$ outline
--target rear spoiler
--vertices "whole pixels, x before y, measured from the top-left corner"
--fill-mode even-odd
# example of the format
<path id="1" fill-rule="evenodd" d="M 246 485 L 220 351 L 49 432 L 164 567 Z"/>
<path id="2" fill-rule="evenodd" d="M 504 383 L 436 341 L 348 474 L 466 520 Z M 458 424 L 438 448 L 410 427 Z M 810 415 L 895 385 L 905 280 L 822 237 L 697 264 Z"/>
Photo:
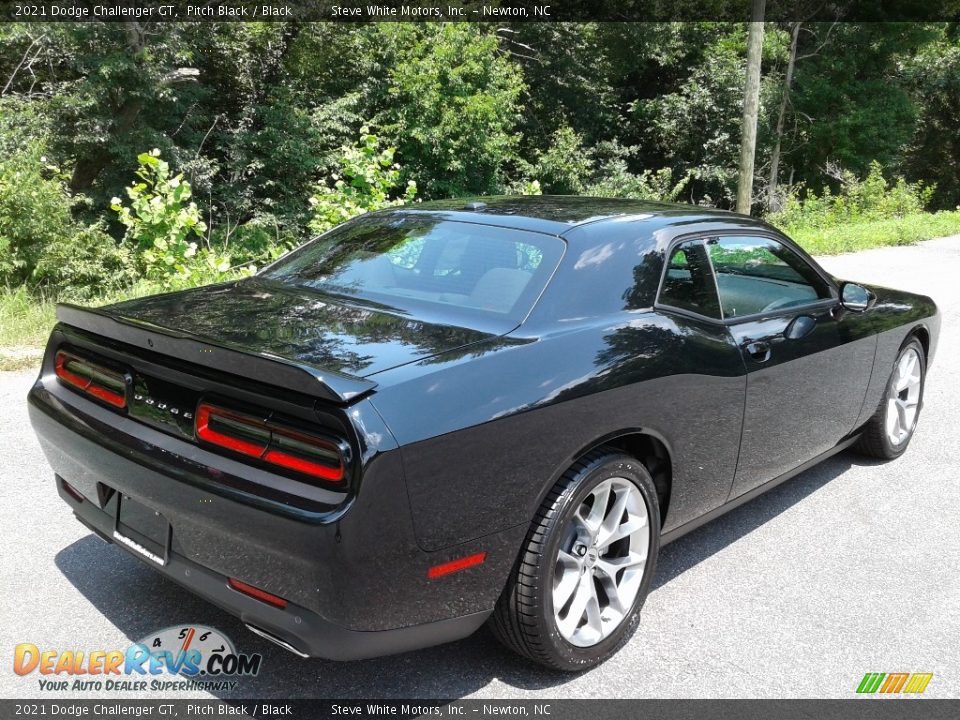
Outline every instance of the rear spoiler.
<path id="1" fill-rule="evenodd" d="M 333 372 L 266 353 L 254 353 L 235 346 L 183 333 L 150 323 L 113 314 L 103 310 L 62 303 L 57 305 L 57 320 L 63 324 L 154 352 L 219 370 L 255 381 L 295 391 L 320 399 L 346 404 L 374 390 L 378 384 L 374 381 Z"/>

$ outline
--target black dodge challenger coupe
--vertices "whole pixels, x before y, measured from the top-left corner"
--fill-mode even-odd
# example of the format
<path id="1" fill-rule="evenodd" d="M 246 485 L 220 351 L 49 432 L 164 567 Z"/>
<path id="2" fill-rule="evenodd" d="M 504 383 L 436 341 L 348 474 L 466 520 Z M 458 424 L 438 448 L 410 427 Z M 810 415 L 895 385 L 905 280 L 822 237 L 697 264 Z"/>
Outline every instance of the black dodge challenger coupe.
<path id="1" fill-rule="evenodd" d="M 420 204 L 361 216 L 300 247 L 252 278 L 90 309 L 62 304 L 30 401 L 30 418 L 55 473 L 58 492 L 84 526 L 236 616 L 252 630 L 296 654 L 346 660 L 404 651 L 466 637 L 488 620 L 503 643 L 532 659 L 562 671 L 588 668 L 613 654 L 634 632 L 662 545 L 849 446 L 888 460 L 903 454 L 914 432 L 939 328 L 938 309 L 928 297 L 835 280 L 780 231 L 749 217 L 690 206 L 578 197 L 505 197 Z"/>

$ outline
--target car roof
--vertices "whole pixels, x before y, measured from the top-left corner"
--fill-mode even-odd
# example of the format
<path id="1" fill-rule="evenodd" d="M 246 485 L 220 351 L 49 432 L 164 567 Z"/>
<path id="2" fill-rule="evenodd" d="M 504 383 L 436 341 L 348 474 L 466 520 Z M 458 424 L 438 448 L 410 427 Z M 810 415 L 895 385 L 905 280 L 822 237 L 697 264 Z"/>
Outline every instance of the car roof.
<path id="1" fill-rule="evenodd" d="M 643 200 L 578 196 L 541 195 L 537 196 L 489 196 L 433 201 L 406 205 L 386 212 L 439 216 L 444 219 L 490 225 L 558 235 L 562 235 L 574 228 L 589 224 L 629 220 L 659 220 L 661 225 L 699 220 L 732 221 L 743 222 L 749 217 L 726 211 L 690 205 Z"/>

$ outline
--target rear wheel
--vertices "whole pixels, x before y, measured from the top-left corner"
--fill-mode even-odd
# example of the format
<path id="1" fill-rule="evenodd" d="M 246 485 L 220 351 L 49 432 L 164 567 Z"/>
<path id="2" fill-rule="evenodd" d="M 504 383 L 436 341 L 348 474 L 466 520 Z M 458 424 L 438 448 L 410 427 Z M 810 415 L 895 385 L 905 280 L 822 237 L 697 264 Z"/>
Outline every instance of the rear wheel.
<path id="1" fill-rule="evenodd" d="M 493 631 L 503 643 L 520 654 L 557 670 L 578 671 L 596 665 L 615 653 L 631 636 L 639 621 L 639 613 L 650 587 L 659 546 L 660 522 L 654 484 L 646 468 L 634 458 L 619 452 L 602 450 L 591 453 L 571 468 L 545 498 L 527 535 L 526 544 L 492 617 Z"/>
<path id="2" fill-rule="evenodd" d="M 926 369 L 923 347 L 916 338 L 912 338 L 901 350 L 893 367 L 882 402 L 874 415 L 865 427 L 857 448 L 865 454 L 883 459 L 893 459 L 900 456 L 906 449 L 914 433 L 921 408 Z"/>

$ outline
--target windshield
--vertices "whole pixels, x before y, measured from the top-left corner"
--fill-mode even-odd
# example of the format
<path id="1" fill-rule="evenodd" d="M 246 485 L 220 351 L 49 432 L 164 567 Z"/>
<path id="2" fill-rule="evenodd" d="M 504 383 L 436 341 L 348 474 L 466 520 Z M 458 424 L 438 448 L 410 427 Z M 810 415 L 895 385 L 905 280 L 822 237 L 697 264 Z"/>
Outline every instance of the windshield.
<path id="1" fill-rule="evenodd" d="M 288 255 L 262 273 L 262 277 L 330 294 L 374 302 L 416 316 L 442 311 L 453 323 L 471 327 L 471 318 L 511 329 L 521 322 L 532 307 L 563 254 L 564 244 L 557 236 L 407 214 L 392 214 L 358 218 L 329 232 Z"/>

